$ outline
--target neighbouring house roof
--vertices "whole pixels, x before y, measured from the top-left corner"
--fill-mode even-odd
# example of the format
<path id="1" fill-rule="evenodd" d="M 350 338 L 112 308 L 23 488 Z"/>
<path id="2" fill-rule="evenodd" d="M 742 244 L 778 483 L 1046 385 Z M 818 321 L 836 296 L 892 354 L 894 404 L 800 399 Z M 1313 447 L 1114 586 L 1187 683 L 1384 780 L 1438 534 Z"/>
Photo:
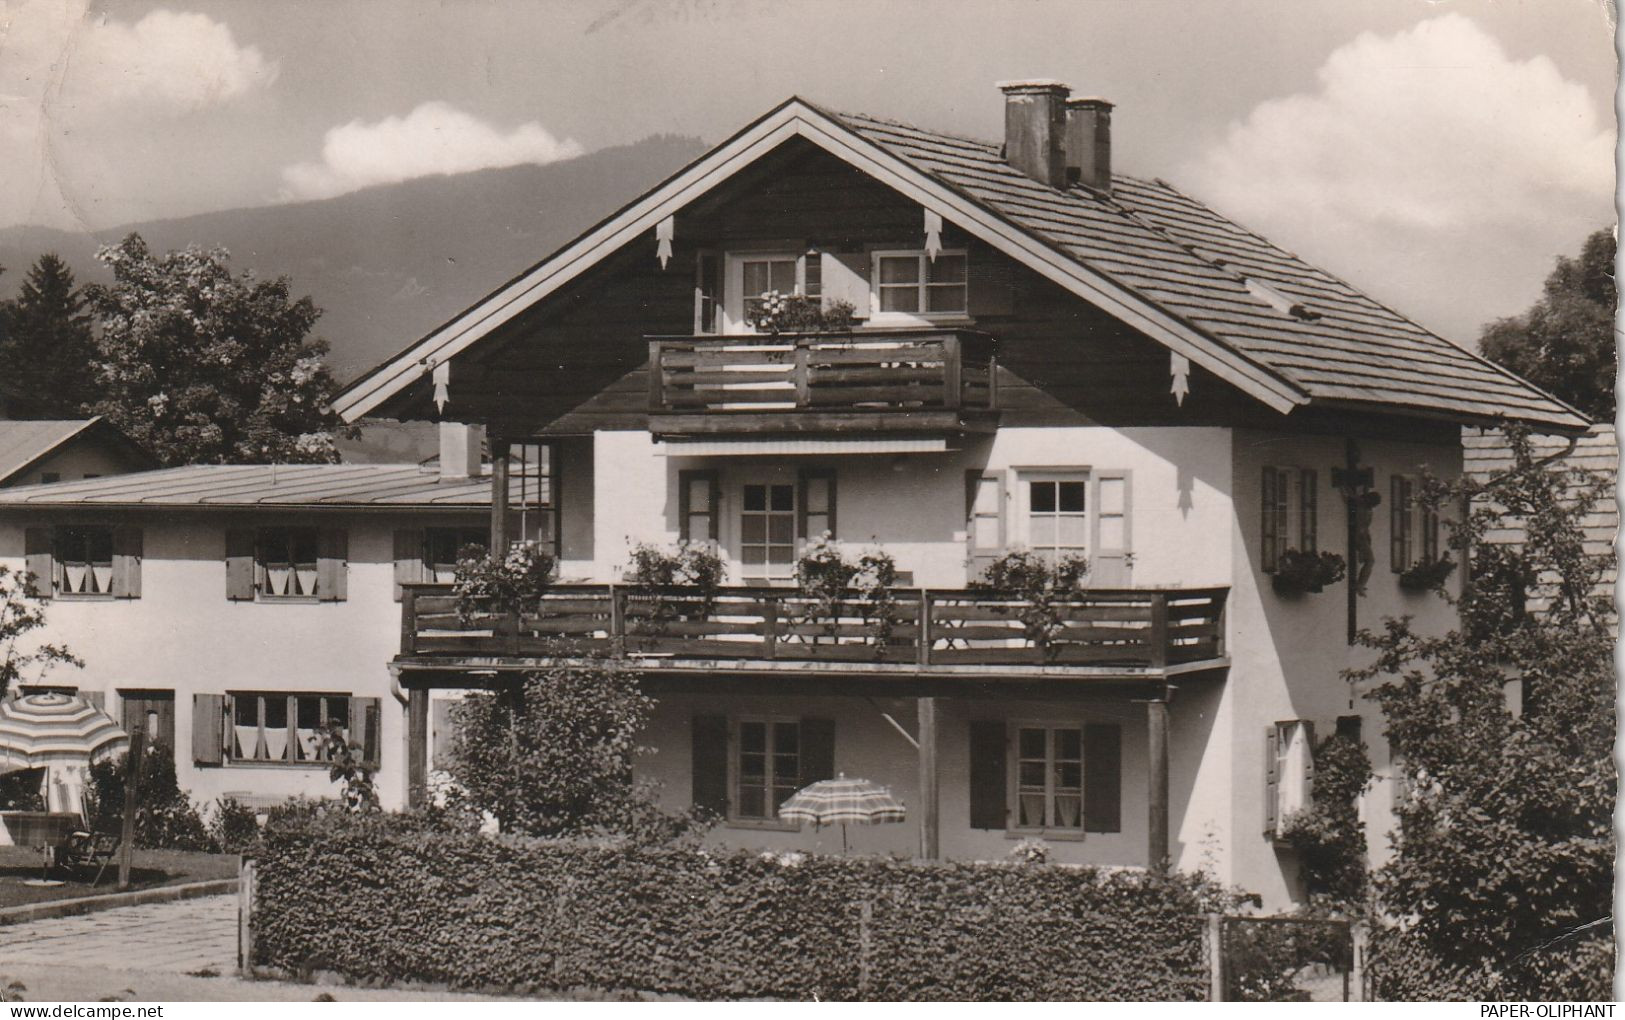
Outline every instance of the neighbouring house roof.
<path id="1" fill-rule="evenodd" d="M 1608 481 L 1607 492 L 1581 521 L 1586 554 L 1595 557 L 1607 557 L 1613 552 L 1620 523 L 1619 507 L 1616 501 L 1619 452 L 1616 430 L 1612 424 L 1598 424 L 1578 439 L 1573 450 L 1553 466 L 1585 469 Z M 1466 474 L 1480 482 L 1488 482 L 1492 477 L 1513 467 L 1514 458 L 1505 434 L 1499 431 L 1472 429 L 1463 434 L 1463 467 Z M 1531 451 L 1538 459 L 1561 453 L 1567 447 L 1567 440 L 1549 436 L 1530 436 Z M 1490 532 L 1485 537 L 1487 541 L 1500 544 L 1521 544 L 1525 538 L 1522 529 L 1509 527 Z M 1597 586 L 1597 594 L 1612 596 L 1617 576 L 1617 562 L 1611 562 Z"/>
<path id="2" fill-rule="evenodd" d="M 1110 196 L 1079 186 L 1056 190 L 1034 180 L 1002 160 L 999 146 L 857 114 L 837 114 L 794 97 L 546 259 L 346 388 L 334 405 L 350 421 L 375 411 L 443 363 L 790 138 L 800 137 L 824 149 L 1282 412 L 1311 404 L 1427 416 L 1480 424 L 1516 419 L 1549 431 L 1578 431 L 1590 424 L 1584 415 L 1520 378 L 1435 334 L 1215 212 L 1162 181 L 1115 175 Z"/>
<path id="3" fill-rule="evenodd" d="M 0 420 L 0 486 L 18 476 L 74 441 L 94 439 L 106 442 L 118 447 L 140 468 L 153 467 L 157 462 L 115 426 L 99 415 L 88 419 L 74 420 Z"/>
<path id="4" fill-rule="evenodd" d="M 273 508 L 430 509 L 487 508 L 491 502 L 490 476 L 442 481 L 435 469 L 412 464 L 322 464 L 316 465 L 194 465 L 85 480 L 0 489 L 0 510 L 65 507 L 269 509 Z"/>

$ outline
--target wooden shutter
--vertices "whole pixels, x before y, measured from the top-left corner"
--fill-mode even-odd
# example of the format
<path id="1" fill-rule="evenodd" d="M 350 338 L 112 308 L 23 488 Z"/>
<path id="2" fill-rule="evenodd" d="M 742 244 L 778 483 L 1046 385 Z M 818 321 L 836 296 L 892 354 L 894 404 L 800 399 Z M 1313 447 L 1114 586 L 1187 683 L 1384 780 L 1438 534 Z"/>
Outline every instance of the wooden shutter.
<path id="1" fill-rule="evenodd" d="M 402 584 L 424 581 L 424 530 L 420 528 L 406 528 L 394 530 L 393 542 L 394 577 L 393 596 L 395 601 L 400 602 L 403 596 Z"/>
<path id="2" fill-rule="evenodd" d="M 451 762 L 451 753 L 455 738 L 452 710 L 456 702 L 447 698 L 431 700 L 431 768 L 443 771 L 449 769 Z"/>
<path id="3" fill-rule="evenodd" d="M 973 469 L 966 472 L 966 521 L 969 580 L 978 580 L 989 565 L 1004 553 L 1005 541 L 1004 496 L 1003 475 L 999 473 L 984 474 L 981 470 Z"/>
<path id="4" fill-rule="evenodd" d="M 193 694 L 192 736 L 193 761 L 199 765 L 222 765 L 224 748 L 223 735 L 225 720 L 225 700 L 222 694 Z"/>
<path id="5" fill-rule="evenodd" d="M 380 737 L 381 721 L 380 699 L 373 697 L 350 697 L 349 702 L 349 714 L 352 742 L 359 736 L 362 749 L 362 764 L 366 767 L 375 769 L 379 767 L 381 741 Z"/>
<path id="6" fill-rule="evenodd" d="M 234 529 L 226 530 L 226 579 L 227 599 L 234 601 L 252 601 L 255 597 L 255 550 L 256 534 L 253 529 Z"/>
<path id="7" fill-rule="evenodd" d="M 1302 551 L 1312 552 L 1318 550 L 1318 481 L 1317 472 L 1313 469 L 1304 469 L 1299 472 L 1300 490 L 1300 536 Z"/>
<path id="8" fill-rule="evenodd" d="M 969 757 L 969 792 L 970 824 L 971 828 L 1003 830 L 1007 827 L 1007 725 L 1001 720 L 974 720 L 970 722 Z"/>
<path id="9" fill-rule="evenodd" d="M 1362 742 L 1363 721 L 1361 716 L 1355 715 L 1344 715 L 1337 718 L 1335 726 L 1335 734 L 1339 737 L 1349 740 L 1357 744 Z"/>
<path id="10" fill-rule="evenodd" d="M 719 816 L 726 817 L 729 805 L 728 774 L 729 744 L 729 730 L 727 717 L 722 715 L 697 715 L 692 718 L 691 763 L 692 800 L 694 806 L 715 811 Z"/>
<path id="11" fill-rule="evenodd" d="M 143 554 L 143 532 L 138 526 L 119 526 L 112 530 L 113 559 L 112 564 L 111 593 L 116 598 L 134 599 L 141 597 L 141 570 Z"/>
<path id="12" fill-rule="evenodd" d="M 25 529 L 25 570 L 33 576 L 33 583 L 37 594 L 43 598 L 50 598 L 54 593 L 55 572 L 53 557 L 53 533 L 50 527 L 31 527 Z"/>
<path id="13" fill-rule="evenodd" d="M 697 334 L 712 334 L 718 331 L 717 317 L 722 298 L 721 289 L 721 260 L 715 252 L 702 252 L 697 253 L 696 265 L 694 329 Z"/>
<path id="14" fill-rule="evenodd" d="M 679 539 L 689 541 L 702 540 L 719 541 L 720 485 L 718 473 L 714 470 L 680 471 L 678 476 L 679 502 L 678 521 Z M 694 495 L 697 491 L 707 504 L 702 508 L 696 505 Z M 705 537 L 696 539 L 695 534 Z"/>
<path id="15" fill-rule="evenodd" d="M 822 468 L 806 468 L 799 471 L 798 516 L 798 535 L 802 540 L 810 542 L 827 530 L 833 538 L 838 536 L 836 510 L 836 477 L 834 469 Z"/>
<path id="16" fill-rule="evenodd" d="M 1402 501 L 1402 478 L 1396 474 L 1391 477 L 1390 508 L 1390 556 L 1391 572 L 1400 573 L 1405 570 L 1403 526 L 1404 509 Z"/>
<path id="17" fill-rule="evenodd" d="M 1302 797 L 1301 802 L 1306 808 L 1310 805 L 1313 793 L 1315 770 L 1314 754 L 1316 749 L 1314 726 L 1313 721 L 1302 721 L 1297 724 L 1302 729 L 1305 751 L 1303 759 L 1304 763 L 1304 773 L 1301 778 L 1302 788 Z"/>
<path id="18" fill-rule="evenodd" d="M 865 319 L 871 315 L 870 256 L 867 252 L 851 253 L 821 253 L 821 283 L 823 303 L 826 307 L 836 301 L 843 300 L 852 303 L 854 318 Z"/>
<path id="19" fill-rule="evenodd" d="M 1261 491 L 1261 549 L 1263 569 L 1267 572 L 1276 570 L 1279 537 L 1279 521 L 1276 513 L 1278 476 L 1274 467 L 1263 467 Z"/>
<path id="20" fill-rule="evenodd" d="M 1011 315 L 1014 305 L 1014 284 L 1011 264 L 1006 256 L 987 248 L 977 248 L 967 254 L 967 313 L 974 317 Z"/>
<path id="21" fill-rule="evenodd" d="M 1099 473 L 1094 480 L 1094 514 L 1090 579 L 1090 586 L 1104 588 L 1131 588 L 1131 477 L 1129 471 L 1108 471 Z"/>
<path id="22" fill-rule="evenodd" d="M 348 549 L 346 529 L 324 528 L 318 532 L 318 580 L 317 584 L 318 598 L 322 601 L 345 601 L 347 597 L 347 571 Z"/>
<path id="23" fill-rule="evenodd" d="M 801 786 L 818 781 L 835 778 L 835 723 L 833 719 L 803 718 L 801 722 Z"/>
<path id="24" fill-rule="evenodd" d="M 1087 832 L 1117 833 L 1121 831 L 1121 725 L 1113 724 L 1086 724 L 1083 735 L 1084 771 L 1084 827 Z"/>
<path id="25" fill-rule="evenodd" d="M 1265 814 L 1263 831 L 1265 838 L 1273 841 L 1276 837 L 1278 822 L 1278 752 L 1280 735 L 1278 723 L 1267 727 L 1265 746 L 1265 778 L 1264 801 Z"/>

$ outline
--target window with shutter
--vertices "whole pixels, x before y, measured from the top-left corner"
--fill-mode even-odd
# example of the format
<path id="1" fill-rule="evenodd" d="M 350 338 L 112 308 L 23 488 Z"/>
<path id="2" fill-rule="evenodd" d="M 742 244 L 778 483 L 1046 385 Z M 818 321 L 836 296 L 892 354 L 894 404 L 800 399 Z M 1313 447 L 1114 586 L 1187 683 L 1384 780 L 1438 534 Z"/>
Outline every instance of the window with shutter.
<path id="1" fill-rule="evenodd" d="M 1312 792 L 1313 774 L 1313 723 L 1303 720 L 1289 720 L 1275 723 L 1268 731 L 1266 757 L 1266 837 L 1277 840 L 1293 814 L 1309 807 Z"/>
<path id="2" fill-rule="evenodd" d="M 1082 727 L 1024 723 L 1013 727 L 1015 758 L 1013 771 L 1014 805 L 1012 828 L 1019 830 L 1083 832 L 1084 770 L 1083 733 Z"/>
<path id="3" fill-rule="evenodd" d="M 974 720 L 969 723 L 969 791 L 970 827 L 980 829 L 1004 830 L 1007 826 L 1007 728 L 1003 720 Z"/>
<path id="4" fill-rule="evenodd" d="M 378 729 L 380 722 L 378 699 L 332 694 L 292 694 L 284 692 L 232 692 L 229 696 L 230 725 L 224 749 L 225 760 L 237 764 L 297 764 L 325 766 L 331 759 L 325 739 L 331 727 L 337 726 L 344 739 L 362 747 L 363 762 L 375 767 L 379 750 Z"/>
<path id="5" fill-rule="evenodd" d="M 126 525 L 113 528 L 112 594 L 115 598 L 134 599 L 141 597 L 141 572 L 143 556 L 143 533 L 139 527 Z"/>
<path id="6" fill-rule="evenodd" d="M 25 570 L 30 576 L 35 593 L 41 598 L 51 598 L 55 593 L 54 583 L 56 572 L 53 551 L 53 529 L 46 527 L 28 527 L 24 531 L 25 553 Z"/>
<path id="7" fill-rule="evenodd" d="M 1402 573 L 1413 565 L 1415 548 L 1414 537 L 1415 522 L 1414 485 L 1412 478 L 1395 474 L 1391 479 L 1390 522 L 1391 554 L 1391 570 L 1395 573 Z"/>
<path id="8" fill-rule="evenodd" d="M 814 540 L 827 532 L 832 538 L 837 537 L 836 524 L 836 477 L 834 469 L 808 468 L 799 472 L 798 536 L 803 543 Z"/>
<path id="9" fill-rule="evenodd" d="M 1126 588 L 1132 585 L 1131 514 L 1131 477 L 1128 471 L 1103 471 L 1098 473 L 1095 483 L 1096 490 L 1093 553 L 1091 559 L 1090 582 L 1095 588 Z"/>
<path id="10" fill-rule="evenodd" d="M 802 786 L 803 753 L 801 720 L 775 717 L 745 717 L 735 721 L 733 745 L 736 751 L 734 761 L 731 821 L 777 822 L 778 808 Z"/>
<path id="11" fill-rule="evenodd" d="M 729 751 L 730 737 L 727 717 L 723 715 L 695 715 L 692 720 L 691 741 L 691 774 L 692 802 L 695 807 L 711 811 L 721 818 L 729 814 Z"/>
<path id="12" fill-rule="evenodd" d="M 1084 757 L 1084 796 L 1085 830 L 1089 832 L 1114 833 L 1121 831 L 1122 728 L 1116 723 L 1086 724 L 1083 733 Z"/>
<path id="13" fill-rule="evenodd" d="M 113 528 L 104 526 L 70 526 L 53 529 L 53 559 L 55 575 L 52 585 L 57 595 L 78 597 L 85 596 L 112 597 L 114 560 Z"/>
<path id="14" fill-rule="evenodd" d="M 223 765 L 225 715 L 225 696 L 220 694 L 194 694 L 192 701 L 192 746 L 194 763 L 198 765 Z"/>
<path id="15" fill-rule="evenodd" d="M 680 540 L 691 542 L 717 542 L 719 537 L 720 497 L 719 475 L 713 470 L 684 470 L 678 474 L 678 531 Z"/>
<path id="16" fill-rule="evenodd" d="M 226 544 L 226 577 L 227 599 L 234 601 L 254 601 L 256 589 L 255 532 L 251 529 L 228 529 L 225 534 Z"/>
<path id="17" fill-rule="evenodd" d="M 403 595 L 402 585 L 426 580 L 424 565 L 425 530 L 416 528 L 395 529 L 393 536 L 393 599 L 400 602 Z"/>
<path id="18" fill-rule="evenodd" d="M 1024 472 L 1020 473 L 1018 528 L 1018 537 L 1029 550 L 1053 566 L 1072 558 L 1089 558 L 1091 525 L 1088 494 L 1090 480 L 1088 472 Z"/>
<path id="19" fill-rule="evenodd" d="M 696 334 L 712 334 L 719 331 L 719 308 L 722 300 L 721 287 L 721 261 L 718 255 L 712 252 L 699 252 L 696 261 L 695 305 L 695 321 L 694 326 Z"/>
<path id="20" fill-rule="evenodd" d="M 317 597 L 323 601 L 333 602 L 347 600 L 348 556 L 347 530 L 335 528 L 323 528 L 319 533 L 318 556 L 318 586 Z"/>

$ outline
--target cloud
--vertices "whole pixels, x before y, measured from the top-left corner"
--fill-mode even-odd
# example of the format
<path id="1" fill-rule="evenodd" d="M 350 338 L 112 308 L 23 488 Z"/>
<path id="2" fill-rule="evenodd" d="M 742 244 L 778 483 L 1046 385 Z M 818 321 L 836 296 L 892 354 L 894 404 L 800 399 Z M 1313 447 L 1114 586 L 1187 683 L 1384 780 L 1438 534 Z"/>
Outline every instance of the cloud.
<path id="1" fill-rule="evenodd" d="M 373 185 L 396 182 L 435 174 L 450 174 L 523 164 L 546 164 L 579 156 L 583 150 L 573 139 L 558 139 L 536 122 L 525 122 L 506 134 L 491 125 L 442 101 L 422 103 L 404 117 L 388 117 L 375 123 L 351 122 L 326 131 L 320 161 L 295 164 L 283 170 L 286 197 L 297 199 L 326 198 Z"/>
<path id="2" fill-rule="evenodd" d="M 85 219 L 68 196 L 81 189 L 62 179 L 63 169 L 74 163 L 71 153 L 91 142 L 113 152 L 121 142 L 149 138 L 184 115 L 228 103 L 274 82 L 279 66 L 253 46 L 239 46 L 228 26 L 202 14 L 157 8 L 133 23 L 88 14 L 88 0 L 0 0 L 0 154 L 0 225 L 32 221 L 73 227 Z"/>
<path id="3" fill-rule="evenodd" d="M 1183 168 L 1182 181 L 1221 210 L 1293 247 L 1357 270 L 1356 279 L 1377 293 L 1414 291 L 1419 308 L 1457 332 L 1471 333 L 1487 318 L 1517 311 L 1542 278 L 1553 254 L 1577 246 L 1584 233 L 1608 222 L 1612 195 L 1614 135 L 1585 86 L 1566 79 L 1547 56 L 1515 61 L 1478 23 L 1452 12 L 1387 37 L 1367 32 L 1333 52 L 1318 71 L 1318 90 L 1260 103 L 1219 142 Z"/>

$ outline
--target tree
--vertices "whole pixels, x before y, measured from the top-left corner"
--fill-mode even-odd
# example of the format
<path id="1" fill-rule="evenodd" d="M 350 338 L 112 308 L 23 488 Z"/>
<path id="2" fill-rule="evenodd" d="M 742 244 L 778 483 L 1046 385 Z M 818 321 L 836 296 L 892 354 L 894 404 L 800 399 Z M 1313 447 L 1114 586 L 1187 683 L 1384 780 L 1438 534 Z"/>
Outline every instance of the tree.
<path id="1" fill-rule="evenodd" d="M 636 739 L 647 724 L 655 703 L 638 689 L 638 676 L 597 661 L 536 672 L 496 690 L 470 692 L 452 712 L 456 729 L 449 770 L 467 806 L 494 816 L 504 832 L 551 837 L 601 832 L 657 839 L 673 838 L 693 828 L 693 818 L 662 814 L 633 779 L 633 759 L 641 750 Z"/>
<path id="2" fill-rule="evenodd" d="M 1396 804 L 1399 827 L 1395 857 L 1374 876 L 1381 906 L 1389 916 L 1404 919 L 1413 955 L 1399 972 L 1449 974 L 1446 987 L 1477 990 L 1483 998 L 1604 998 L 1611 982 L 1612 928 L 1615 697 L 1611 600 L 1594 586 L 1609 563 L 1585 552 L 1580 522 L 1606 489 L 1584 471 L 1553 468 L 1533 459 L 1525 432 L 1509 429 L 1516 465 L 1487 483 L 1426 484 L 1426 498 L 1436 503 L 1471 498 L 1472 514 L 1452 528 L 1451 545 L 1474 550 L 1475 571 L 1459 603 L 1461 626 L 1440 637 L 1417 634 L 1407 619 L 1385 621 L 1383 633 L 1361 635 L 1378 656 L 1371 667 L 1351 673 L 1383 707 L 1389 744 L 1409 791 Z M 1486 533 L 1510 528 L 1526 536 L 1520 546 L 1483 543 Z M 1544 603 L 1542 612 L 1509 613 L 1513 588 L 1529 587 L 1524 604 Z M 1519 678 L 1525 691 L 1523 711 L 1512 711 L 1503 690 Z"/>
<path id="3" fill-rule="evenodd" d="M 96 349 L 85 299 L 67 265 L 56 254 L 44 254 L 31 266 L 16 298 L 0 306 L 0 376 L 18 391 L 32 395 L 43 414 L 66 418 L 78 417 L 96 400 Z"/>
<path id="4" fill-rule="evenodd" d="M 40 678 L 55 666 L 64 665 L 79 667 L 84 664 L 61 645 L 39 644 L 26 651 L 21 643 L 25 635 L 45 625 L 44 601 L 39 597 L 33 573 L 19 572 L 0 564 L 0 698 L 12 684 Z"/>
<path id="5" fill-rule="evenodd" d="M 98 325 L 100 399 L 94 407 L 168 465 L 205 463 L 333 462 L 336 458 L 332 431 L 340 424 L 329 406 L 337 385 L 325 363 L 326 341 L 306 338 L 320 314 L 308 297 L 292 301 L 287 278 L 258 282 L 252 274 L 231 275 L 226 250 L 191 247 L 156 257 L 137 233 L 99 250 L 98 258 L 113 269 L 115 284 L 85 288 Z"/>
<path id="6" fill-rule="evenodd" d="M 1603 228 L 1588 237 L 1577 260 L 1559 256 L 1556 267 L 1545 282 L 1543 295 L 1524 315 L 1496 320 L 1484 329 L 1479 345 L 1485 356 L 1519 374 L 1598 420 L 1612 420 L 1615 414 L 1616 351 L 1613 331 L 1616 289 L 1613 271 L 1617 243 L 1611 230 Z"/>

